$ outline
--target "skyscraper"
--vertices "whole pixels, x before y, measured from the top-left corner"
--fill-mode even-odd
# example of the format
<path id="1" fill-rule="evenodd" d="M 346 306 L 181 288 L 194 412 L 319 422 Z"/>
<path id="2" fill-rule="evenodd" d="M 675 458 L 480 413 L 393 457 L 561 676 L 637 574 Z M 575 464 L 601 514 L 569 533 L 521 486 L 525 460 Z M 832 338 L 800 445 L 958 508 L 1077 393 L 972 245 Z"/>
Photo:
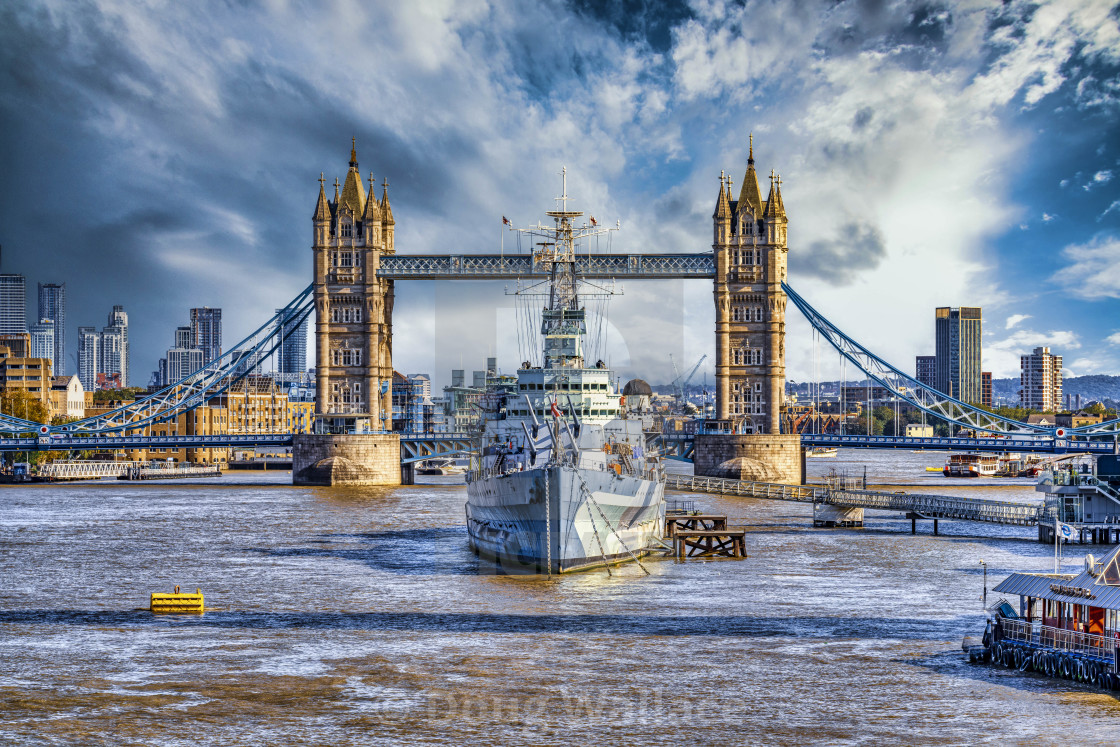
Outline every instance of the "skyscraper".
<path id="1" fill-rule="evenodd" d="M 296 324 L 294 320 L 287 322 L 283 325 L 282 335 L 283 339 L 276 353 L 277 371 L 281 374 L 302 374 L 306 371 L 307 321 L 305 317 L 302 323 Z"/>
<path id="2" fill-rule="evenodd" d="M 203 367 L 203 352 L 196 348 L 176 348 L 168 349 L 166 360 L 166 384 L 172 384 L 188 376 Z"/>
<path id="3" fill-rule="evenodd" d="M 119 348 L 108 359 L 103 352 L 104 365 L 102 372 L 108 374 L 119 374 L 122 387 L 128 386 L 129 362 L 128 316 L 121 305 L 114 305 L 108 317 L 108 324 L 102 333 L 118 338 L 112 343 Z"/>
<path id="4" fill-rule="evenodd" d="M 0 274 L 0 334 L 21 334 L 27 332 L 26 311 L 26 281 L 24 276 L 16 274 Z"/>
<path id="5" fill-rule="evenodd" d="M 100 349 L 101 336 L 94 327 L 78 327 L 78 376 L 84 388 L 88 391 L 95 390 L 100 363 Z"/>
<path id="6" fill-rule="evenodd" d="M 1031 355 L 1021 356 L 1021 379 L 1020 400 L 1023 407 L 1048 412 L 1055 412 L 1061 404 L 1063 383 L 1062 370 L 1062 356 L 1051 355 L 1049 347 L 1036 347 Z"/>
<path id="7" fill-rule="evenodd" d="M 936 388 L 936 356 L 916 356 L 916 373 L 915 377 L 919 382 L 928 386 Z"/>
<path id="8" fill-rule="evenodd" d="M 222 312 L 220 308 L 203 307 L 190 309 L 190 327 L 192 334 L 192 343 L 189 347 L 201 349 L 203 353 L 203 365 L 209 364 L 213 360 L 221 356 L 222 348 L 222 325 L 221 320 Z"/>
<path id="9" fill-rule="evenodd" d="M 193 343 L 193 332 L 190 326 L 181 326 L 176 328 L 174 335 L 174 348 L 189 349 L 196 347 Z"/>
<path id="10" fill-rule="evenodd" d="M 109 381 L 119 381 L 121 386 L 124 386 L 126 381 L 122 364 L 124 357 L 124 338 L 119 327 L 115 326 L 106 326 L 100 334 L 98 349 L 98 364 L 97 373 L 107 375 Z"/>
<path id="11" fill-rule="evenodd" d="M 935 312 L 936 370 L 936 388 L 943 393 L 967 403 L 980 403 L 982 399 L 981 374 L 981 347 L 982 317 L 980 307 L 962 307 L 958 308 L 940 307 Z"/>
<path id="12" fill-rule="evenodd" d="M 47 359 L 51 361 L 52 375 L 56 375 L 57 365 L 54 359 L 56 333 L 54 321 L 50 319 L 42 319 L 37 323 L 30 325 L 30 357 Z"/>
<path id="13" fill-rule="evenodd" d="M 54 322 L 54 375 L 66 375 L 68 368 L 68 362 L 66 356 L 66 314 L 65 283 L 59 284 L 50 284 L 38 283 L 38 316 L 39 320 L 48 319 Z"/>

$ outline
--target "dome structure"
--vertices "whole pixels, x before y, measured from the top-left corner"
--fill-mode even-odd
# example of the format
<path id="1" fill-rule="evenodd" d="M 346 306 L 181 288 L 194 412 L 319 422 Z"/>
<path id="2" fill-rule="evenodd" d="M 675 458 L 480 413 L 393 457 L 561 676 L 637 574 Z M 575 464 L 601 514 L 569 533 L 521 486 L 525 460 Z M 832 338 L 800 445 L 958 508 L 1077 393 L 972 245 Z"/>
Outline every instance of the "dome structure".
<path id="1" fill-rule="evenodd" d="M 627 382 L 623 389 L 622 394 L 628 396 L 652 396 L 652 390 L 649 384 L 645 381 L 641 379 L 634 379 Z"/>

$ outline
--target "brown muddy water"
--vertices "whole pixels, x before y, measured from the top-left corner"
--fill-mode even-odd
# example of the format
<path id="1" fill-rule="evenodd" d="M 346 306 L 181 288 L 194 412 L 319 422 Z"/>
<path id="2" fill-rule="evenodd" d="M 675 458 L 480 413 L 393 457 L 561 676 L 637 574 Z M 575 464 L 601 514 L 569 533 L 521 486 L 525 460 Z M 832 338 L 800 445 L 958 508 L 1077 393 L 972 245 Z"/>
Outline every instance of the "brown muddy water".
<path id="1" fill-rule="evenodd" d="M 288 474 L 232 474 L 217 481 L 146 485 L 106 483 L 0 488 L 0 744 L 116 745 L 609 744 L 850 744 L 1115 743 L 1120 741 L 1120 701 L 1108 694 L 1031 674 L 968 665 L 960 650 L 961 638 L 982 631 L 980 558 L 988 561 L 991 584 L 1011 571 L 1050 569 L 1051 549 L 1035 542 L 1036 530 L 942 522 L 939 538 L 895 515 L 869 513 L 864 530 L 813 530 L 808 506 L 696 495 L 698 505 L 748 526 L 748 559 L 699 562 L 648 561 L 649 578 L 631 564 L 610 578 L 599 570 L 555 579 L 505 575 L 470 554 L 463 524 L 464 486 L 448 477 L 412 487 L 355 490 L 293 488 Z M 1035 500 L 1029 481 L 950 482 L 922 471 L 943 455 L 843 451 L 838 459 L 810 459 L 811 473 L 868 465 L 869 480 L 917 491 Z M 170 591 L 175 584 L 206 594 L 205 615 L 156 617 L 144 611 L 151 591 Z M 1079 564 L 1082 551 L 1070 548 L 1066 565 Z"/>

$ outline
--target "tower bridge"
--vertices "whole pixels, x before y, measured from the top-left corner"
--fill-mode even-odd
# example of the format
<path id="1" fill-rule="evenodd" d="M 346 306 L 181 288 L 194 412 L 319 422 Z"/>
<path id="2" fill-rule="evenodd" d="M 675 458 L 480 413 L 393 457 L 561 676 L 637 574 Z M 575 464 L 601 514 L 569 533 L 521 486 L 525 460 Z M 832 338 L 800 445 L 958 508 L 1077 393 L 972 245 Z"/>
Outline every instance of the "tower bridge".
<path id="1" fill-rule="evenodd" d="M 402 436 L 392 432 L 392 319 L 396 282 L 414 280 L 506 280 L 546 278 L 548 269 L 530 254 L 398 254 L 387 180 L 378 199 L 371 174 L 364 186 L 354 146 L 344 182 L 335 181 L 333 199 L 328 199 L 323 176 L 312 216 L 312 284 L 228 352 L 178 382 L 116 410 L 65 425 L 48 425 L 0 414 L 0 450 L 79 449 L 144 441 L 144 445 L 293 445 L 294 481 L 314 483 L 392 484 L 400 480 L 400 463 L 460 450 L 468 443 L 464 434 Z M 759 188 L 751 140 L 746 170 L 736 197 L 729 175 L 720 174 L 710 250 L 670 253 L 580 254 L 576 272 L 588 279 L 694 279 L 713 283 L 717 419 L 705 433 L 664 442 L 695 459 L 698 474 L 779 482 L 799 482 L 801 443 L 887 448 L 997 448 L 988 442 L 1001 441 L 1019 451 L 1110 451 L 1120 431 L 1120 420 L 1068 429 L 1030 425 L 1007 419 L 939 392 L 894 367 L 843 332 L 791 288 L 787 281 L 788 229 L 779 176 L 772 171 L 765 201 Z M 923 412 L 979 434 L 1027 439 L 954 438 L 921 445 L 900 438 L 782 434 L 780 428 L 785 381 L 785 314 L 789 301 L 805 316 L 818 337 L 827 341 L 856 371 Z M 314 311 L 316 315 L 317 391 L 314 434 L 241 434 L 234 436 L 142 436 L 146 427 L 172 419 L 225 392 L 269 354 Z"/>

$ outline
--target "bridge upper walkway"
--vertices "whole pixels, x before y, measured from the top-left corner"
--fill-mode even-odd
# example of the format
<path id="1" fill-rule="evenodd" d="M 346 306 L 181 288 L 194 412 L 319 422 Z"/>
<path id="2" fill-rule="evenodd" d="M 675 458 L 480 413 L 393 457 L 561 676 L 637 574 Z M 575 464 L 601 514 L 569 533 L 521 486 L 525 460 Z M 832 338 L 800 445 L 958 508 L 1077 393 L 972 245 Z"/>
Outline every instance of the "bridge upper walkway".
<path id="1" fill-rule="evenodd" d="M 795 486 L 711 477 L 671 474 L 666 476 L 666 488 L 681 491 L 740 496 L 842 507 L 914 513 L 930 519 L 948 519 L 1024 526 L 1037 525 L 1043 510 L 1042 503 L 1012 502 L 923 494 L 914 494 L 821 486 Z"/>

